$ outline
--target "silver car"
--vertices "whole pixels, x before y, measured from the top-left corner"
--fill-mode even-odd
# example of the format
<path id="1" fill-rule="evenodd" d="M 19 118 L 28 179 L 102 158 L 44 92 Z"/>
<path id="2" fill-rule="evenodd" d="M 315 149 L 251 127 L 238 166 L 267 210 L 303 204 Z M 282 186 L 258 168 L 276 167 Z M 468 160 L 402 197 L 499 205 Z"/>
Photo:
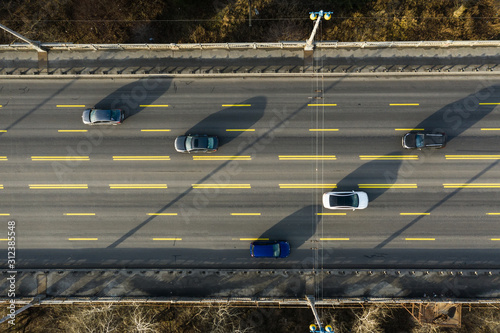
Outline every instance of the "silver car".
<path id="1" fill-rule="evenodd" d="M 93 109 L 86 109 L 83 111 L 82 118 L 84 124 L 91 125 L 116 125 L 121 124 L 125 116 L 122 110 L 118 109 L 97 109 L 91 108 Z"/>
<path id="2" fill-rule="evenodd" d="M 177 152 L 186 153 L 209 153 L 217 151 L 219 145 L 219 141 L 217 136 L 202 135 L 196 134 L 187 134 L 189 135 L 178 136 L 174 142 L 174 146 Z"/>

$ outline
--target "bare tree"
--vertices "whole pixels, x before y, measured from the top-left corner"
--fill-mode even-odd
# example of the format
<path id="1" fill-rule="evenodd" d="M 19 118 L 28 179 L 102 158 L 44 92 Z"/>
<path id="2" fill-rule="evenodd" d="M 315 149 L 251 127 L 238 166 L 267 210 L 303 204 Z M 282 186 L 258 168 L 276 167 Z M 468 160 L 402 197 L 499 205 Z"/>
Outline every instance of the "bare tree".
<path id="1" fill-rule="evenodd" d="M 237 333 L 242 333 L 251 332 L 253 328 L 251 327 L 244 327 L 245 324 L 242 320 L 242 314 L 240 310 L 236 308 L 228 306 L 221 306 L 217 307 L 213 307 L 201 308 L 198 314 L 202 321 L 208 324 L 208 327 L 212 333 L 228 333 L 232 332 Z"/>
<path id="2" fill-rule="evenodd" d="M 374 305 L 363 308 L 363 311 L 359 314 L 355 312 L 356 319 L 354 323 L 351 331 L 355 333 L 363 333 L 367 332 L 376 333 L 382 333 L 385 331 L 382 327 L 383 320 L 389 316 L 389 310 L 382 306 L 377 305 Z"/>
<path id="3" fill-rule="evenodd" d="M 119 326 L 119 317 L 115 315 L 114 306 L 113 304 L 104 304 L 106 305 L 93 306 L 82 308 L 76 308 L 67 315 L 65 319 L 63 316 L 64 323 L 63 325 L 66 332 L 71 332 L 80 333 L 84 332 L 89 333 L 104 333 L 119 332 L 118 328 Z"/>
<path id="4" fill-rule="evenodd" d="M 152 309 L 148 307 L 142 306 L 136 302 L 132 307 L 129 315 L 129 319 L 131 323 L 126 326 L 129 326 L 129 332 L 140 333 L 157 332 L 157 325 L 153 322 L 154 318 L 154 313 Z"/>

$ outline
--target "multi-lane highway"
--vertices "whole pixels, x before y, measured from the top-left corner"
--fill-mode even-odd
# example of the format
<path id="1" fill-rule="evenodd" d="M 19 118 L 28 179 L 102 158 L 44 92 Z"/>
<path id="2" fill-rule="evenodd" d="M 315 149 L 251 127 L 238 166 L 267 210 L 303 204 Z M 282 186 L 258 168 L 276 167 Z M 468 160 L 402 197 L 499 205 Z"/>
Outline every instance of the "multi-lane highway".
<path id="1" fill-rule="evenodd" d="M 17 268 L 62 267 L 179 267 L 242 268 L 429 267 L 500 267 L 500 119 L 499 115 L 500 91 L 495 77 L 459 77 L 437 78 L 343 78 L 135 79 L 0 80 L 0 215 L 0 246 L 7 249 L 7 220 L 16 221 Z M 339 212 L 322 209 L 321 194 L 334 188 L 341 190 L 363 189 L 371 200 L 366 210 Z M 410 129 L 444 130 L 450 139 L 445 149 L 428 152 L 403 150 L 400 137 Z M 176 154 L 173 144 L 175 137 L 186 133 L 215 134 L 222 140 L 219 152 L 207 155 Z M 256 238 L 287 239 L 293 248 L 288 259 L 256 260 L 249 257 L 249 242 Z M 85 126 L 80 119 L 84 107 L 123 108 L 127 116 L 122 125 L 109 127 Z"/>

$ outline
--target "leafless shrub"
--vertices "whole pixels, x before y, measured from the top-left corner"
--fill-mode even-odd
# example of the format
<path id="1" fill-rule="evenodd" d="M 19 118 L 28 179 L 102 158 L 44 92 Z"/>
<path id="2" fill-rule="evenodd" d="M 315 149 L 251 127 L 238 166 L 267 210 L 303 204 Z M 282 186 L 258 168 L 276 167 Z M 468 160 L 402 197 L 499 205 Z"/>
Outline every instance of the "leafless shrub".
<path id="1" fill-rule="evenodd" d="M 443 332 L 441 328 L 441 327 L 435 325 L 429 324 L 420 324 L 422 325 L 418 325 L 412 329 L 411 333 L 439 333 Z"/>
<path id="2" fill-rule="evenodd" d="M 361 313 L 355 312 L 356 319 L 350 332 L 357 333 L 363 333 L 367 332 L 376 333 L 383 333 L 384 331 L 382 325 L 384 320 L 388 317 L 390 313 L 388 309 L 382 306 L 377 305 L 373 305 L 364 308 Z"/>
<path id="3" fill-rule="evenodd" d="M 244 323 L 242 321 L 242 315 L 241 311 L 237 308 L 226 306 L 222 306 L 218 307 L 213 307 L 201 308 L 198 317 L 204 322 L 208 324 L 208 328 L 210 332 L 215 333 L 228 333 L 232 332 L 237 333 L 244 333 L 252 331 L 252 327 L 244 327 Z"/>
<path id="4" fill-rule="evenodd" d="M 63 320 L 65 331 L 71 333 L 104 333 L 117 332 L 119 325 L 119 319 L 116 315 L 112 304 L 106 304 L 104 305 L 94 306 L 83 308 L 78 311 L 70 311 L 66 316 L 61 318 Z"/>

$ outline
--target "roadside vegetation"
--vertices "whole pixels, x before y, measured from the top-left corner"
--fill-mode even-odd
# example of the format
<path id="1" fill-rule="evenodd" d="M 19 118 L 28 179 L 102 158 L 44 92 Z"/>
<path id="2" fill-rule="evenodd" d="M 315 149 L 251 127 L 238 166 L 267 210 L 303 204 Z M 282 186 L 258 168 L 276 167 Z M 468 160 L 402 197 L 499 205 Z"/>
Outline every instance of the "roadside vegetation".
<path id="1" fill-rule="evenodd" d="M 159 332 L 180 333 L 210 332 L 215 333 L 259 333 L 272 332 L 301 333 L 308 332 L 309 325 L 315 321 L 311 310 L 306 308 L 294 309 L 223 307 L 170 307 L 166 305 L 137 303 L 125 305 L 111 304 L 84 306 L 45 306 L 33 307 L 16 316 L 16 326 L 11 326 L 6 323 L 0 325 L 1 332 L 57 333 L 61 332 L 74 333 L 106 333 L 110 332 L 137 333 Z M 332 325 L 336 333 L 392 333 L 445 333 L 492 333 L 500 331 L 500 312 L 496 306 L 462 307 L 462 328 L 444 328 L 433 325 L 420 325 L 405 308 L 383 305 L 366 305 L 358 308 L 335 308 L 318 310 L 324 324 Z M 2 317 L 6 311 L 0 310 Z"/>
<path id="2" fill-rule="evenodd" d="M 286 0 L 115 0 L 111 1 L 93 0 L 3 0 L 0 9 L 0 23 L 5 25 L 33 40 L 45 42 L 98 43 L 204 43 L 260 41 L 267 42 L 305 40 L 310 34 L 313 22 L 308 18 L 308 12 L 316 10 L 334 11 L 333 18 L 323 24 L 316 37 L 320 40 L 357 41 L 408 41 L 431 40 L 488 40 L 500 38 L 500 22 L 499 18 L 500 0 Z M 16 41 L 14 37 L 2 31 L 0 35 L 0 43 L 5 44 Z M 250 3 L 251 27 L 249 20 L 249 2 Z"/>

